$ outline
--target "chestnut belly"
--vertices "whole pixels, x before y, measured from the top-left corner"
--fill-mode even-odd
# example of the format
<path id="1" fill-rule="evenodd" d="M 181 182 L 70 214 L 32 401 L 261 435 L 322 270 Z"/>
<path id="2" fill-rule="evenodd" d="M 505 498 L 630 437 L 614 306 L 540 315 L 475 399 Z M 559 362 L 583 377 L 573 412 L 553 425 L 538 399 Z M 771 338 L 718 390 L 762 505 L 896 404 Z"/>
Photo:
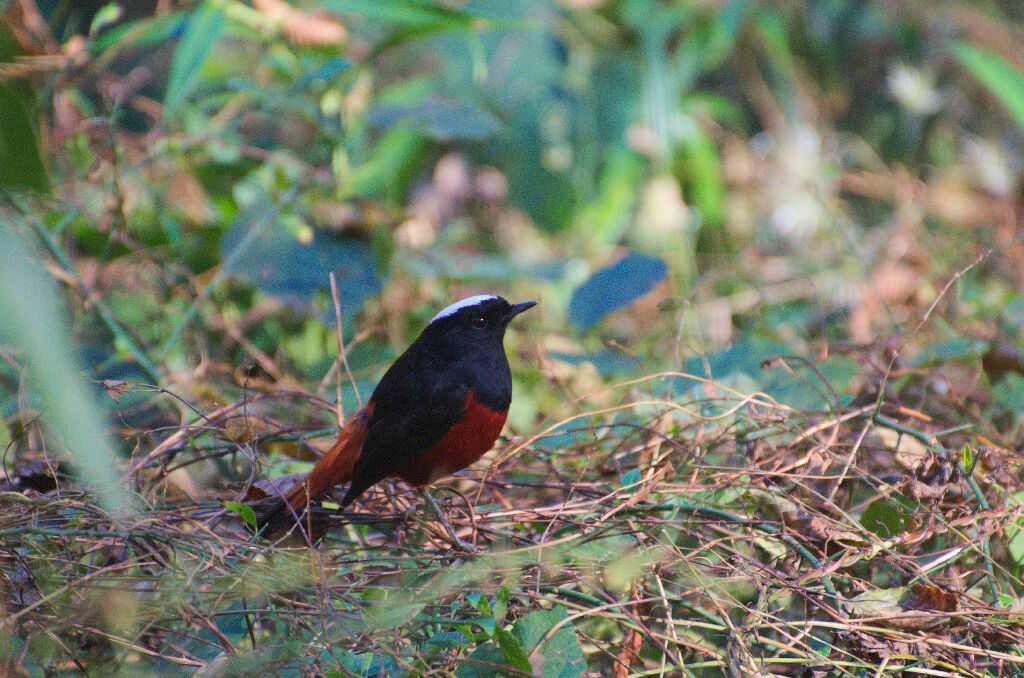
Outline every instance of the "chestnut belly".
<path id="1" fill-rule="evenodd" d="M 464 415 L 435 445 L 415 458 L 411 463 L 397 470 L 394 474 L 414 486 L 424 486 L 469 466 L 490 450 L 501 431 L 508 413 L 493 410 L 477 402 L 471 390 L 466 397 Z"/>

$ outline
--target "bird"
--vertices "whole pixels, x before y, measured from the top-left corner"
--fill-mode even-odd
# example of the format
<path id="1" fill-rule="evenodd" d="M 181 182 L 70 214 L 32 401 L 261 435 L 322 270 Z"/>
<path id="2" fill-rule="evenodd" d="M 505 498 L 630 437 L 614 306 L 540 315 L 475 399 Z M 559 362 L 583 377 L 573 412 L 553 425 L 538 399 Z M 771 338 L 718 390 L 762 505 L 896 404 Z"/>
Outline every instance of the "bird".
<path id="1" fill-rule="evenodd" d="M 320 458 L 306 476 L 277 498 L 275 504 L 261 512 L 260 526 L 275 525 L 264 533 L 279 532 L 285 522 L 299 522 L 309 503 L 343 482 L 350 483 L 340 505 L 345 508 L 380 480 L 395 476 L 422 490 L 424 498 L 438 516 L 454 545 L 468 551 L 476 550 L 458 537 L 426 488 L 435 481 L 470 466 L 491 449 L 505 423 L 512 396 L 511 373 L 503 342 L 507 326 L 516 316 L 536 305 L 536 300 L 513 304 L 496 294 L 479 294 L 454 302 L 436 314 L 418 336 L 384 374 L 366 403 L 344 424 L 331 448 Z"/>

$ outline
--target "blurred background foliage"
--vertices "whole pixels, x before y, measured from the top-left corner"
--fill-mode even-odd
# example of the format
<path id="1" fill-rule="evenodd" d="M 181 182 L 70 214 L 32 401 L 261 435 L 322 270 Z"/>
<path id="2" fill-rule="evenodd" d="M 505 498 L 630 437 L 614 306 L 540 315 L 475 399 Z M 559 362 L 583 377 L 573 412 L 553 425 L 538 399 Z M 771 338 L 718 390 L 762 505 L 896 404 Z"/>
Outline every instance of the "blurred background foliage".
<path id="1" fill-rule="evenodd" d="M 368 376 L 440 306 L 467 291 L 485 289 L 542 299 L 545 354 L 556 362 L 593 365 L 599 374 L 682 367 L 682 358 L 758 337 L 801 346 L 820 338 L 863 344 L 897 332 L 908 318 L 907 299 L 935 297 L 937 283 L 987 245 L 1015 257 L 1024 89 L 1015 4 L 884 2 L 545 2 L 383 3 L 342 0 L 289 4 L 282 0 L 112 3 L 6 1 L 3 183 L 50 191 L 45 207 L 26 206 L 74 259 L 82 292 L 97 290 L 133 342 L 112 341 L 110 324 L 84 312 L 76 328 L 100 376 L 168 383 L 192 380 L 205 328 L 226 332 L 203 366 L 237 366 L 260 355 L 274 377 L 319 378 L 334 359 L 327 272 L 338 274 L 343 314 L 369 332 L 353 359 L 356 372 Z M 988 289 L 993 301 L 1010 301 L 1020 276 L 1011 276 L 1001 288 Z"/>
<path id="2" fill-rule="evenodd" d="M 902 350 L 897 390 L 930 369 L 911 405 L 922 408 L 932 392 L 947 394 L 988 439 L 1019 449 L 1024 408 L 1024 247 L 1020 238 L 1024 129 L 1024 12 L 1017 0 L 606 1 L 230 0 L 3 0 L 0 28 L 0 182 L 4 236 L 38 242 L 45 268 L 64 286 L 80 362 L 106 402 L 126 453 L 145 454 L 175 428 L 250 392 L 300 392 L 335 399 L 337 344 L 327 274 L 335 272 L 353 381 L 365 397 L 388 364 L 439 308 L 462 296 L 485 290 L 542 304 L 508 334 L 516 388 L 509 431 L 526 434 L 613 398 L 602 386 L 627 377 L 676 368 L 748 390 L 760 389 L 801 410 L 826 411 L 875 392 L 890 350 Z M 17 452 L 41 448 L 16 351 L 4 349 L 0 366 L 0 442 Z M 301 400 L 245 421 L 227 437 L 235 443 L 278 428 L 333 424 L 325 403 Z M 191 467 L 172 490 L 214 497 L 223 479 L 244 479 L 250 467 L 216 458 Z M 267 445 L 273 475 L 305 468 L 309 459 L 292 443 Z M 994 253 L 960 279 L 921 332 L 912 332 L 953 274 L 990 249 Z M 779 353 L 805 357 L 817 367 L 761 365 Z M 344 412 L 356 406 L 353 387 L 341 386 Z"/>

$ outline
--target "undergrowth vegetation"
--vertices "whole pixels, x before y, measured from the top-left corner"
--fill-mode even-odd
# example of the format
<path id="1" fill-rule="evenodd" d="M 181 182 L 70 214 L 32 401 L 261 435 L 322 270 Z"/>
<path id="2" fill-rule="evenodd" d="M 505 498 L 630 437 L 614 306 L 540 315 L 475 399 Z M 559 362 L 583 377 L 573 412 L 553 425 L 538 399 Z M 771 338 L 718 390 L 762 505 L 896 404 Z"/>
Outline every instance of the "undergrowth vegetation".
<path id="1" fill-rule="evenodd" d="M 1023 675 L 1024 340 L 1021 154 L 1024 138 L 1024 16 L 1016 2 L 715 2 L 244 0 L 121 2 L 0 0 L 0 673 L 7 675 L 139 674 L 369 676 Z M 391 363 L 442 306 L 478 291 L 541 302 L 506 335 L 515 393 L 503 437 L 480 462 L 434 487 L 450 522 L 479 552 L 456 550 L 439 522 L 401 481 L 381 483 L 343 511 L 330 496 L 314 514 L 328 529 L 319 544 L 254 537 L 248 490 L 306 472 Z"/>

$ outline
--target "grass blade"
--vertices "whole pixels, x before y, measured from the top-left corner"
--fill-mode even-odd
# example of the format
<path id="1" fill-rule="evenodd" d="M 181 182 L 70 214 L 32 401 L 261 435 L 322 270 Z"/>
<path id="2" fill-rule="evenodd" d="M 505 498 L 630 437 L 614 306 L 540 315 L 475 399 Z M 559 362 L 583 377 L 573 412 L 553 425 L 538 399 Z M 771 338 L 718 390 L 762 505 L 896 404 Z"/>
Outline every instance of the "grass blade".
<path id="1" fill-rule="evenodd" d="M 130 501 L 117 476 L 112 452 L 115 448 L 104 430 L 105 415 L 96 403 L 81 375 L 81 366 L 75 363 L 66 320 L 59 310 L 60 302 L 51 280 L 42 273 L 42 268 L 9 224 L 0 224 L 0 236 L 5 244 L 0 250 L 0 315 L 4 320 L 0 325 L 0 341 L 9 342 L 21 349 L 33 385 L 46 404 L 44 419 L 60 436 L 71 452 L 77 470 L 99 497 L 104 508 L 116 512 L 127 508 Z"/>
<path id="2" fill-rule="evenodd" d="M 954 54 L 970 73 L 982 83 L 1007 109 L 1020 129 L 1024 132 L 1024 74 L 1019 70 L 996 54 L 978 48 L 964 43 L 956 43 L 953 47 Z"/>

